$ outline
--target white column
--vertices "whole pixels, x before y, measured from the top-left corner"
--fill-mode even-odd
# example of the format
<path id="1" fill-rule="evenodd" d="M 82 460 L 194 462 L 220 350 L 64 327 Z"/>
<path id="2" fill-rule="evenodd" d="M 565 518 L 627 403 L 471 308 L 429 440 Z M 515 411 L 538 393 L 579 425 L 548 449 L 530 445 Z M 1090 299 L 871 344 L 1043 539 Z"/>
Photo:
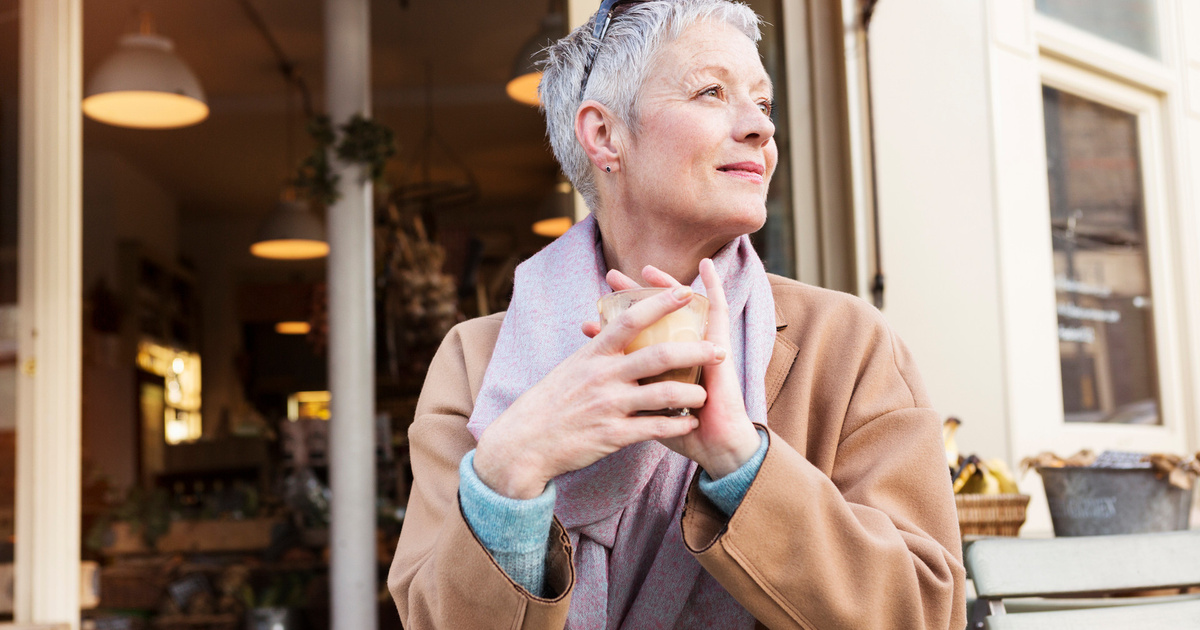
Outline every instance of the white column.
<path id="1" fill-rule="evenodd" d="M 331 393 L 330 478 L 332 493 L 331 554 L 331 627 L 335 630 L 369 630 L 377 627 L 376 615 L 377 571 L 375 556 L 374 382 L 374 351 L 372 187 L 363 168 L 334 162 L 334 172 L 340 176 L 340 200 L 328 209 L 328 235 L 330 246 L 328 265 L 330 344 L 329 364 Z M 333 125 L 341 126 L 355 114 L 370 116 L 370 57 L 369 0 L 325 0 L 326 102 Z"/>
<path id="2" fill-rule="evenodd" d="M 861 0 L 841 0 L 841 12 L 843 23 L 843 45 L 848 134 L 850 187 L 853 228 L 855 293 L 864 299 L 871 300 L 874 237 L 870 229 L 874 222 L 872 214 L 873 202 L 870 128 L 872 124 L 868 102 L 870 85 L 866 70 L 865 35 L 861 25 Z"/>
<path id="3" fill-rule="evenodd" d="M 17 470 L 15 620 L 19 623 L 68 623 L 72 629 L 79 627 L 80 511 L 82 160 L 81 130 L 82 0 L 25 0 L 21 3 L 20 126 L 19 367 L 17 406 Z"/>
<path id="4" fill-rule="evenodd" d="M 566 5 L 567 27 L 569 31 L 587 22 L 598 9 L 600 2 L 596 0 L 567 0 Z M 574 211 L 574 221 L 579 222 L 587 217 L 589 211 L 581 195 L 577 190 L 573 192 Z"/>

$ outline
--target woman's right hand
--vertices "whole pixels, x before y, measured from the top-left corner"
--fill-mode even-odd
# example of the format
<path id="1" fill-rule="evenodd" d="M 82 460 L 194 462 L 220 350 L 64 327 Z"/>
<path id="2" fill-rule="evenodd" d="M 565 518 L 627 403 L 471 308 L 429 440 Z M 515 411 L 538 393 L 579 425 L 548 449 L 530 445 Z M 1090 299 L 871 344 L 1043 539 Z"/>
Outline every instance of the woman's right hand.
<path id="1" fill-rule="evenodd" d="M 482 432 L 473 462 L 479 479 L 499 494 L 516 499 L 529 499 L 540 495 L 553 477 L 583 468 L 620 449 L 636 443 L 686 435 L 699 425 L 695 417 L 636 416 L 640 410 L 704 406 L 706 392 L 702 386 L 669 381 L 639 386 L 638 380 L 674 369 L 718 364 L 724 359 L 724 351 L 708 341 L 658 343 L 625 356 L 624 350 L 645 328 L 691 301 L 692 291 L 683 286 L 635 304 L 521 396 Z"/>

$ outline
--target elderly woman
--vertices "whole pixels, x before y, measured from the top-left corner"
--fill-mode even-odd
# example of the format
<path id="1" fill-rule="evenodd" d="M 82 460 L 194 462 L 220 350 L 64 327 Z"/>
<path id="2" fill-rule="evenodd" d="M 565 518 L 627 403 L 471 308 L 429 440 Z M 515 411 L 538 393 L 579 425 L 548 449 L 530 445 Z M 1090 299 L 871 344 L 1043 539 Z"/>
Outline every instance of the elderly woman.
<path id="1" fill-rule="evenodd" d="M 638 629 L 645 628 L 962 628 L 965 623 L 964 580 L 956 516 L 935 414 L 908 352 L 876 310 L 854 297 L 766 274 L 746 235 L 764 225 L 767 187 L 778 159 L 771 118 L 772 86 L 758 56 L 759 18 L 745 5 L 720 0 L 663 0 L 627 3 L 606 0 L 594 19 L 552 46 L 540 89 L 554 153 L 593 213 L 518 269 L 509 312 L 463 323 L 449 333 L 431 367 L 410 433 L 414 487 L 388 583 L 406 628 Z M 626 355 L 623 350 L 641 330 L 690 301 L 695 291 L 711 300 L 706 340 L 658 344 Z M 635 280 L 671 289 L 636 305 L 602 330 L 595 324 L 597 299 L 612 290 L 636 287 Z M 639 379 L 690 366 L 704 366 L 700 384 L 661 382 L 639 386 Z M 680 406 L 695 410 L 682 418 L 643 412 Z"/>

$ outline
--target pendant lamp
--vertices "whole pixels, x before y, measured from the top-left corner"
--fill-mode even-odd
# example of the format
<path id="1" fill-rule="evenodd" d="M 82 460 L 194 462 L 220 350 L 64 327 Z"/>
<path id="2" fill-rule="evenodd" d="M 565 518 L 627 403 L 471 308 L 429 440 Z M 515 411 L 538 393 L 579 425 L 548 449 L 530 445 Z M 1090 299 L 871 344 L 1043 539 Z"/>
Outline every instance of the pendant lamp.
<path id="1" fill-rule="evenodd" d="M 250 247 L 251 254 L 260 258 L 280 260 L 301 260 L 326 257 L 330 250 L 326 235 L 324 222 L 310 210 L 307 200 L 297 199 L 295 187 L 289 183 L 284 186 L 279 200 L 275 207 L 260 225 L 255 240 Z M 294 70 L 294 64 L 280 53 L 280 65 L 286 81 L 284 129 L 285 143 L 285 172 L 293 166 L 293 135 L 294 103 L 292 88 L 299 87 L 307 105 L 307 92 Z M 290 328 L 292 332 L 286 332 L 277 326 L 276 331 L 282 334 L 306 334 L 307 330 L 301 333 L 295 325 Z M 264 33 L 275 50 L 281 50 L 264 27 Z"/>
<path id="2" fill-rule="evenodd" d="M 289 189 L 285 193 L 275 208 L 261 225 L 254 243 L 250 247 L 251 252 L 255 257 L 283 260 L 298 260 L 320 258 L 328 255 L 329 248 L 323 223 L 310 211 L 306 201 L 296 199 L 293 192 Z"/>
<path id="3" fill-rule="evenodd" d="M 155 33 L 150 15 L 143 12 L 140 33 L 122 36 L 117 49 L 90 77 L 82 104 L 82 111 L 92 119 L 115 126 L 148 129 L 166 129 L 184 127 L 196 124 L 207 118 L 209 111 L 201 85 L 189 67 L 174 54 L 172 40 Z"/>
<path id="4" fill-rule="evenodd" d="M 562 12 L 555 9 L 553 0 L 549 12 L 543 19 L 539 31 L 523 45 L 514 61 L 514 66 L 511 77 L 506 86 L 508 96 L 519 103 L 536 106 L 540 105 L 538 89 L 542 74 L 536 60 L 549 45 L 566 35 L 565 18 Z"/>
<path id="5" fill-rule="evenodd" d="M 572 193 L 573 189 L 569 181 L 562 179 L 556 184 L 555 191 L 544 199 L 539 209 L 538 220 L 533 223 L 532 230 L 537 235 L 553 238 L 559 237 L 571 228 L 574 223 L 574 205 Z"/>
<path id="6" fill-rule="evenodd" d="M 282 321 L 276 323 L 275 330 L 277 334 L 286 335 L 307 335 L 311 330 L 311 324 L 306 321 Z"/>

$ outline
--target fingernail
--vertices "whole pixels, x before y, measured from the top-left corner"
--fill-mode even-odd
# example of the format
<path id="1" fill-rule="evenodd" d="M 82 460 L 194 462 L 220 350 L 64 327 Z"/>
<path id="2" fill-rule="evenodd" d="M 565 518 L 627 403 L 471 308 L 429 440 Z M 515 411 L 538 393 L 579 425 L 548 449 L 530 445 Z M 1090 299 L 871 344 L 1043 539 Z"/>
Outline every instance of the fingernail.
<path id="1" fill-rule="evenodd" d="M 726 350 L 723 347 L 715 345 L 715 358 L 718 360 L 724 360 L 727 354 Z"/>
<path id="2" fill-rule="evenodd" d="M 675 299 L 682 300 L 687 298 L 691 296 L 693 292 L 689 287 L 684 287 L 680 286 L 673 290 L 672 295 Z"/>

